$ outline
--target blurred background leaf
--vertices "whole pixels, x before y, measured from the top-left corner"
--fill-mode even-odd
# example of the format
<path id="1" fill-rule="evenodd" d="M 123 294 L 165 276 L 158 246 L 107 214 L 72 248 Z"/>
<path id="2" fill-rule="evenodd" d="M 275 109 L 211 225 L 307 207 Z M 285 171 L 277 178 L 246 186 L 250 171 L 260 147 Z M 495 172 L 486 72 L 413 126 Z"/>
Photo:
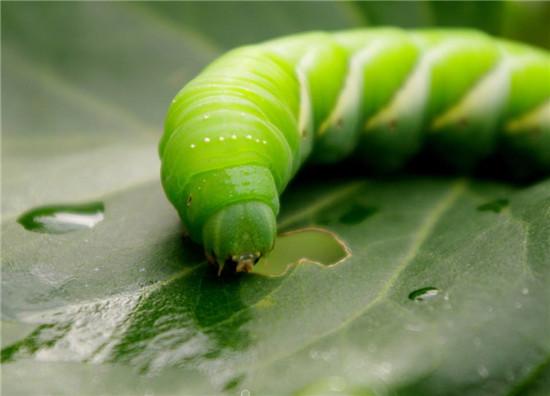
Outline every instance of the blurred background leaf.
<path id="1" fill-rule="evenodd" d="M 160 189 L 156 149 L 167 104 L 180 87 L 208 63 L 230 47 L 315 28 L 331 30 L 376 25 L 394 25 L 406 27 L 468 26 L 549 48 L 549 2 L 336 2 L 258 3 L 206 2 L 28 3 L 2 2 L 2 329 L 3 391 L 7 394 L 242 394 L 256 394 L 541 395 L 549 392 L 550 348 L 548 307 L 550 183 L 523 189 L 496 183 L 418 178 L 371 181 L 341 175 L 330 183 L 307 174 L 285 193 L 281 224 L 288 228 L 319 224 L 339 236 L 353 252 L 351 259 L 331 268 L 299 264 L 282 277 L 217 278 L 204 262 L 200 249 L 182 240 L 178 219 Z M 94 228 L 61 235 L 29 233 L 16 222 L 17 215 L 37 205 L 103 200 L 106 218 Z M 419 302 L 407 298 L 411 292 L 427 287 L 437 288 L 432 297 Z M 510 203 L 499 211 L 475 210 L 496 201 Z M 348 221 L 350 214 L 364 213 L 356 223 Z"/>

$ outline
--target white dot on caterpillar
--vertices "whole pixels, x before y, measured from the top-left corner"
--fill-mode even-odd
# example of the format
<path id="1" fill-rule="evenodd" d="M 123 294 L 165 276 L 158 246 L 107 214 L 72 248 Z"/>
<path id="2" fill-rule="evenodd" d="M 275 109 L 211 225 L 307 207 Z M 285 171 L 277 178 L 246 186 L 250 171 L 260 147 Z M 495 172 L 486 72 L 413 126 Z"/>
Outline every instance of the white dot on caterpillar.
<path id="1" fill-rule="evenodd" d="M 252 139 L 252 136 L 250 135 L 246 135 L 247 140 L 248 139 Z"/>
<path id="2" fill-rule="evenodd" d="M 265 140 L 262 141 L 263 144 L 267 144 L 267 141 Z"/>
<path id="3" fill-rule="evenodd" d="M 224 141 L 226 139 L 222 136 L 220 136 L 219 139 L 220 141 Z"/>
<path id="4" fill-rule="evenodd" d="M 254 140 L 258 143 L 260 143 L 260 139 L 256 139 Z"/>
<path id="5" fill-rule="evenodd" d="M 231 139 L 236 140 L 237 138 L 237 137 L 234 133 L 231 137 Z"/>
<path id="6" fill-rule="evenodd" d="M 208 143 L 209 141 L 210 143 L 210 138 L 206 137 L 204 138 L 204 142 Z"/>
<path id="7" fill-rule="evenodd" d="M 205 120 L 209 118 L 209 115 L 205 114 L 204 116 L 203 114 L 203 119 L 205 119 Z"/>
<path id="8" fill-rule="evenodd" d="M 196 148 L 196 145 L 195 144 L 191 144 L 190 147 L 192 149 Z"/>

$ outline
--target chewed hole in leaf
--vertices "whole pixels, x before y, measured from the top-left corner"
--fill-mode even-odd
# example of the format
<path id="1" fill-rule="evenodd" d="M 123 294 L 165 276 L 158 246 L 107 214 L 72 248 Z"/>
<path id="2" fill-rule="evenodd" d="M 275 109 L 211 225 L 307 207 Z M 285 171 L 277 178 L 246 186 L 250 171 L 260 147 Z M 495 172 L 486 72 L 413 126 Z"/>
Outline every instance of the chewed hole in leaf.
<path id="1" fill-rule="evenodd" d="M 282 234 L 278 237 L 273 251 L 269 253 L 266 257 L 260 260 L 252 272 L 256 274 L 270 276 L 283 276 L 291 266 L 307 263 L 314 263 L 323 266 L 332 266 L 341 262 L 351 256 L 351 252 L 345 243 L 330 231 L 319 228 L 306 228 Z"/>
<path id="2" fill-rule="evenodd" d="M 30 210 L 22 214 L 17 220 L 25 229 L 35 232 L 55 234 L 61 234 L 79 230 L 92 228 L 104 219 L 104 204 L 101 202 L 91 202 L 93 203 L 55 205 L 38 207 Z"/>
<path id="3" fill-rule="evenodd" d="M 495 213 L 499 213 L 505 208 L 509 205 L 509 201 L 506 199 L 500 198 L 502 199 L 498 199 L 488 202 L 477 207 L 477 210 L 482 211 L 491 211 Z"/>

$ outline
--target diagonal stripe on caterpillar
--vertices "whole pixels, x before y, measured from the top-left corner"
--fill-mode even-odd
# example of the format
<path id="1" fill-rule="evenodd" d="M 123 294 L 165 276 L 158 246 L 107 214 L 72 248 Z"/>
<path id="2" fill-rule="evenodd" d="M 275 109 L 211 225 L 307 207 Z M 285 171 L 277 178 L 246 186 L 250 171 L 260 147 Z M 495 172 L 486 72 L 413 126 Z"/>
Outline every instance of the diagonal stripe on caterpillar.
<path id="1" fill-rule="evenodd" d="M 550 174 L 550 53 L 522 44 L 490 37 L 480 32 L 462 29 L 405 31 L 392 28 L 375 28 L 331 33 L 311 32 L 281 38 L 232 50 L 216 60 L 179 92 L 169 108 L 159 149 L 162 165 L 162 182 L 167 195 L 177 210 L 192 239 L 203 245 L 208 258 L 222 267 L 229 262 L 235 264 L 238 271 L 249 271 L 258 258 L 272 249 L 276 234 L 276 219 L 279 209 L 279 195 L 306 160 L 332 163 L 354 154 L 365 162 L 365 166 L 382 171 L 398 169 L 421 150 L 427 151 L 458 169 L 470 169 L 492 153 L 504 158 L 514 167 L 528 173 Z"/>

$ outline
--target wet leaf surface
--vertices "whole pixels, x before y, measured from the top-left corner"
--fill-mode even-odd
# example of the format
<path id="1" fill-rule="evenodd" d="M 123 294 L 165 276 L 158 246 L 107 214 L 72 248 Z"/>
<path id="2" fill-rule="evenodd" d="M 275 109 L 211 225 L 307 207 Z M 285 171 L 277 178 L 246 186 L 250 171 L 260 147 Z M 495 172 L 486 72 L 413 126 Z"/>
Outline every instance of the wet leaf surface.
<path id="1" fill-rule="evenodd" d="M 550 271 L 550 180 L 521 188 L 489 181 L 405 176 L 384 181 L 347 176 L 344 168 L 334 180 L 321 173 L 294 182 L 283 198 L 280 231 L 309 230 L 281 237 L 279 251 L 270 258 L 279 265 L 270 276 L 255 274 L 218 277 L 205 261 L 201 249 L 184 238 L 175 211 L 169 206 L 159 185 L 156 149 L 166 105 L 179 87 L 218 54 L 232 46 L 306 29 L 347 28 L 371 22 L 377 24 L 484 23 L 470 16 L 481 12 L 473 5 L 458 20 L 443 6 L 426 3 L 400 20 L 395 11 L 378 3 L 358 5 L 346 3 L 263 3 L 206 5 L 202 3 L 105 3 L 2 4 L 3 161 L 2 178 L 2 390 L 7 394 L 107 394 L 187 394 L 316 395 L 324 392 L 359 395 L 543 395 L 548 389 L 550 345 L 548 312 Z M 22 213 L 44 205 L 102 202 L 105 217 L 93 226 L 61 234 L 30 232 L 16 221 Z M 502 30 L 518 38 L 508 6 L 490 4 L 503 17 Z M 499 32 L 500 21 L 490 19 L 489 30 Z M 323 249 L 311 250 L 314 243 L 322 243 Z"/>

